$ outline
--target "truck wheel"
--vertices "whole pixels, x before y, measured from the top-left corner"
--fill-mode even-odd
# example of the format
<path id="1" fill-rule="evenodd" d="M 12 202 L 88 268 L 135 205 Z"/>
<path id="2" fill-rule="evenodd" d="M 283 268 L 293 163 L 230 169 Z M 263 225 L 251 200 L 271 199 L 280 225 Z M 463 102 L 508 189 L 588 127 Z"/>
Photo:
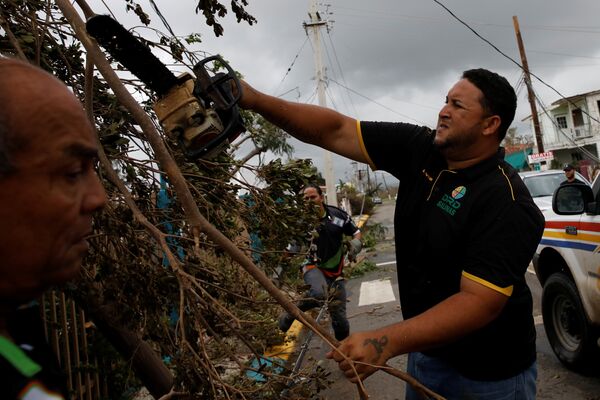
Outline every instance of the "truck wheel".
<path id="1" fill-rule="evenodd" d="M 588 321 L 576 287 L 573 281 L 563 273 L 555 273 L 549 277 L 544 286 L 542 297 L 542 311 L 545 330 L 549 341 L 555 354 L 564 365 L 579 372 L 588 372 L 592 362 L 597 357 L 598 349 L 593 328 Z"/>

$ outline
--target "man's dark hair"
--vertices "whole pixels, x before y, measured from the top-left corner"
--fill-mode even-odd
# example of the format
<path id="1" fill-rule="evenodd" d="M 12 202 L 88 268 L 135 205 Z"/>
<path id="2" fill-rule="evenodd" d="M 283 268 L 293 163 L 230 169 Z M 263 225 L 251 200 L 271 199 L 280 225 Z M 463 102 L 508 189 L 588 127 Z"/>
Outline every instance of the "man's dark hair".
<path id="1" fill-rule="evenodd" d="M 466 79 L 483 92 L 482 106 L 487 114 L 492 115 L 499 115 L 501 122 L 498 132 L 498 138 L 500 142 L 504 139 L 507 131 L 514 118 L 517 104 L 517 99 L 513 88 L 506 79 L 498 74 L 485 69 L 480 68 L 468 70 L 463 72 L 462 78 Z"/>

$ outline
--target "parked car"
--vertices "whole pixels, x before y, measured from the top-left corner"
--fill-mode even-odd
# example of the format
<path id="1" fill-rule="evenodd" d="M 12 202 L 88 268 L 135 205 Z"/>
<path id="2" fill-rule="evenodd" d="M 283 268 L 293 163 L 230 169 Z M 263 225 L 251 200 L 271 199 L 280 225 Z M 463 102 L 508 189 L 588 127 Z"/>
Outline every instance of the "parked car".
<path id="1" fill-rule="evenodd" d="M 548 170 L 544 171 L 534 171 L 520 172 L 519 174 L 529 191 L 535 203 L 543 213 L 552 208 L 552 195 L 561 182 L 566 180 L 564 171 L 560 170 Z M 578 172 L 576 172 L 576 178 L 589 185 L 588 180 Z"/>
<path id="2" fill-rule="evenodd" d="M 372 200 L 373 204 L 382 204 L 382 199 L 379 197 L 373 197 Z"/>
<path id="3" fill-rule="evenodd" d="M 545 214 L 546 219 L 544 234 L 532 261 L 538 278 L 543 288 L 542 297 L 542 312 L 545 331 L 554 352 L 560 361 L 568 367 L 577 371 L 592 372 L 600 365 L 600 199 L 600 181 L 596 179 L 592 188 L 588 184 L 572 183 L 561 186 L 555 191 L 552 200 L 552 210 Z"/>

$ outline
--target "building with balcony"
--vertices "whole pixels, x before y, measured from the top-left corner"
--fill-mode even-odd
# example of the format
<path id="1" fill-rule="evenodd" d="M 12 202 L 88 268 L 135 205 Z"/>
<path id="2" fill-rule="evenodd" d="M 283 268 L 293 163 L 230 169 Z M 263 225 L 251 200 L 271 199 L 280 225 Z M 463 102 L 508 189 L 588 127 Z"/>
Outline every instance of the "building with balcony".
<path id="1" fill-rule="evenodd" d="M 579 167 L 580 172 L 587 177 L 591 177 L 593 168 L 598 164 L 596 160 L 600 153 L 600 89 L 555 101 L 544 111 L 538 113 L 544 148 L 545 152 L 552 151 L 554 155 L 553 167 L 557 168 L 566 163 L 572 163 Z M 534 132 L 533 119 L 529 116 L 522 121 L 530 121 L 532 132 Z"/>

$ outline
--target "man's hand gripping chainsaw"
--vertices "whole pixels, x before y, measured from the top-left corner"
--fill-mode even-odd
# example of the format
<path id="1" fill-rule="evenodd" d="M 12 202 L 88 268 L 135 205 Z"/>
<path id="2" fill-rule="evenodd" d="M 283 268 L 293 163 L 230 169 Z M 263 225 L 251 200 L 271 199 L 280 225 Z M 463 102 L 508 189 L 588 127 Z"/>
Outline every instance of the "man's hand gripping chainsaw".
<path id="1" fill-rule="evenodd" d="M 179 143 L 188 159 L 211 158 L 220 152 L 240 134 L 245 131 L 237 104 L 241 96 L 241 85 L 236 75 L 229 65 L 218 56 L 209 57 L 197 63 L 193 69 L 195 78 L 187 72 L 177 77 L 151 52 L 149 48 L 110 16 L 104 15 L 96 15 L 87 20 L 86 25 L 88 33 L 120 63 L 156 93 L 158 99 L 154 105 L 154 110 L 168 136 Z M 215 61 L 227 69 L 227 73 L 219 73 L 211 76 L 207 69 L 207 64 Z M 231 88 L 232 82 L 236 88 L 237 96 L 233 96 Z"/>

